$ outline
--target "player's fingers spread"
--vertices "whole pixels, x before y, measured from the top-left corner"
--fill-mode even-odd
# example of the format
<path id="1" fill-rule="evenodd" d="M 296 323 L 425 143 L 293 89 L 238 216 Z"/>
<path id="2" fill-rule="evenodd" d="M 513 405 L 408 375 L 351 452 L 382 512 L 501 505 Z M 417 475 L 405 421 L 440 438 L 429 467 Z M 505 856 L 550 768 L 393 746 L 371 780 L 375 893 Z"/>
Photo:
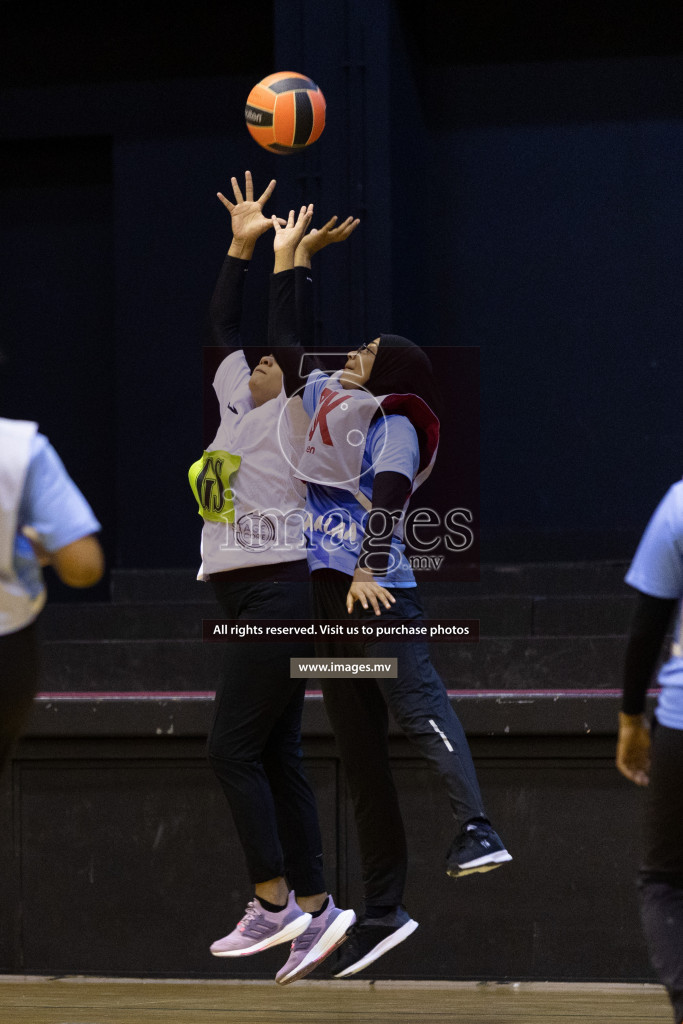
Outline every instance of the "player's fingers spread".
<path id="1" fill-rule="evenodd" d="M 263 207 L 270 197 L 276 185 L 276 180 L 273 178 L 260 197 L 258 201 L 259 205 Z"/>

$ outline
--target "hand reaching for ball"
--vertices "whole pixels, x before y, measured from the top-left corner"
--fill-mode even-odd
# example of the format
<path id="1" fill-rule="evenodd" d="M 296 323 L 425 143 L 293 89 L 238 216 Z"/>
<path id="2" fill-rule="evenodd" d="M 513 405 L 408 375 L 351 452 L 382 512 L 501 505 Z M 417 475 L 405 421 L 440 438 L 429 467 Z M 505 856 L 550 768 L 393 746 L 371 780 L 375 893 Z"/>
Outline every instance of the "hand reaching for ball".
<path id="1" fill-rule="evenodd" d="M 230 178 L 236 203 L 231 202 L 221 192 L 216 194 L 230 214 L 233 238 L 228 255 L 246 259 L 251 257 L 257 239 L 273 226 L 273 220 L 263 214 L 263 208 L 275 189 L 276 181 L 272 180 L 258 199 L 254 201 L 254 189 L 251 173 L 248 169 L 245 173 L 245 189 L 243 194 L 235 177 Z"/>
<path id="2" fill-rule="evenodd" d="M 328 245 L 346 240 L 358 226 L 360 222 L 359 218 L 347 217 L 341 224 L 335 225 L 339 217 L 333 216 L 321 229 L 313 229 L 301 239 L 295 254 L 295 265 L 310 268 L 312 256 Z"/>
<path id="3" fill-rule="evenodd" d="M 302 206 L 295 221 L 295 210 L 290 210 L 287 222 L 282 222 L 278 217 L 272 216 L 272 223 L 275 230 L 275 236 L 273 245 L 275 256 L 274 273 L 294 267 L 294 254 L 311 221 L 313 213 L 313 203 L 307 206 Z"/>

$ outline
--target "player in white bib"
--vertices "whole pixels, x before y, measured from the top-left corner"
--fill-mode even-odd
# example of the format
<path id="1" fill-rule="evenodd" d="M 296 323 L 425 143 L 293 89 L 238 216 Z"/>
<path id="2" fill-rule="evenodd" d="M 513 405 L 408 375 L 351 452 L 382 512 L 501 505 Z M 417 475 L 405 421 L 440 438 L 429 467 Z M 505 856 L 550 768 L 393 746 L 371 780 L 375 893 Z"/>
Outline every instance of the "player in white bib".
<path id="1" fill-rule="evenodd" d="M 281 371 L 273 355 L 265 355 L 250 369 L 239 334 L 244 280 L 257 239 L 273 225 L 262 211 L 275 186 L 275 181 L 254 201 L 251 175 L 247 171 L 244 195 L 233 177 L 234 203 L 218 195 L 230 214 L 233 237 L 215 289 L 210 312 L 212 341 L 228 349 L 213 382 L 222 415 L 216 437 L 189 473 L 203 519 L 201 580 L 209 580 L 227 617 L 235 620 L 309 618 L 308 579 L 302 530 L 304 487 L 295 477 L 290 462 L 299 451 L 308 422 L 301 402 L 286 404 Z M 275 979 L 283 985 L 305 976 L 344 940 L 356 914 L 337 908 L 327 891 L 322 866 L 322 844 L 314 796 L 302 767 L 301 724 L 306 681 L 290 678 L 289 659 L 309 653 L 301 643 L 235 641 L 225 646 L 225 670 L 216 693 L 215 712 L 208 745 L 210 762 L 228 800 L 255 893 L 236 929 L 210 946 L 214 956 L 234 957 L 252 954 L 281 943 L 293 942 L 289 958 Z M 357 224 L 349 218 L 336 229 L 332 220 L 320 231 L 304 235 L 313 213 L 311 206 L 284 220 L 275 250 L 275 270 L 292 269 L 302 290 L 310 289 L 310 256 L 319 249 L 347 237 Z"/>

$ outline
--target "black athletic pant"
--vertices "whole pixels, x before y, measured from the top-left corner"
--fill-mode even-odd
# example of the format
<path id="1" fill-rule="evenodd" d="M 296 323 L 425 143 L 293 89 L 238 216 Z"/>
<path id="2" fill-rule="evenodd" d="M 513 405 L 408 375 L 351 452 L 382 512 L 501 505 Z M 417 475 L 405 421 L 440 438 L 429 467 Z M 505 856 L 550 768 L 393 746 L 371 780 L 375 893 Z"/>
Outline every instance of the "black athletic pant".
<path id="1" fill-rule="evenodd" d="M 683 1023 L 683 731 L 656 724 L 652 735 L 652 763 L 646 814 L 646 852 L 640 875 L 641 912 L 644 931 L 652 963 L 672 1002 L 676 1024 Z"/>
<path id="2" fill-rule="evenodd" d="M 454 816 L 461 827 L 473 819 L 487 820 L 469 746 L 460 722 L 451 706 L 445 686 L 429 660 L 428 644 L 387 640 L 340 646 L 331 642 L 315 644 L 318 656 L 397 658 L 398 679 L 337 679 L 322 683 L 325 705 L 333 728 L 353 804 L 361 854 L 366 904 L 378 906 L 402 904 L 407 868 L 407 852 L 405 832 L 389 760 L 388 737 L 388 709 L 407 737 L 414 743 L 444 783 Z M 312 573 L 314 618 L 340 620 L 348 618 L 345 603 L 351 578 L 344 573 L 328 569 Z M 388 610 L 382 608 L 382 619 L 419 619 L 424 616 L 417 588 L 392 588 L 396 603 Z M 361 620 L 376 617 L 356 604 L 353 617 Z"/>
<path id="3" fill-rule="evenodd" d="M 18 739 L 30 712 L 38 685 L 38 658 L 35 622 L 27 627 L 0 637 L 0 773 L 4 770 L 10 758 L 13 747 Z"/>
<path id="4" fill-rule="evenodd" d="M 311 657 L 310 646 L 300 642 L 238 641 L 225 643 L 224 675 L 216 694 L 215 713 L 208 744 L 209 760 L 229 802 L 252 883 L 257 884 L 283 875 L 299 897 L 326 891 L 322 865 L 322 845 L 314 795 L 302 767 L 301 722 L 305 693 L 305 680 L 290 678 L 289 657 Z M 266 567 L 271 579 L 264 579 L 262 570 L 250 574 L 248 570 L 212 575 L 211 583 L 227 617 L 239 620 L 308 618 L 309 590 L 305 562 Z"/>

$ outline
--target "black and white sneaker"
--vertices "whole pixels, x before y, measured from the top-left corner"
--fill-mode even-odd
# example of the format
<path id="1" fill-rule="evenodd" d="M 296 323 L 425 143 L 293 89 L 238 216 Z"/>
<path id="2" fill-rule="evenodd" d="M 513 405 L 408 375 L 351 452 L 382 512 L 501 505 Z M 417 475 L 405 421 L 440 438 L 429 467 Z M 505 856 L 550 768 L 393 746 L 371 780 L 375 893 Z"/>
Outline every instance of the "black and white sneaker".
<path id="1" fill-rule="evenodd" d="M 483 823 L 470 823 L 456 837 L 447 855 L 447 874 L 453 877 L 460 877 L 472 873 L 490 871 L 513 859 L 500 838 L 490 825 Z"/>
<path id="2" fill-rule="evenodd" d="M 347 941 L 341 949 L 334 976 L 336 978 L 345 978 L 363 970 L 373 962 L 406 939 L 418 927 L 418 923 L 411 919 L 403 907 L 399 906 L 381 918 L 362 917 L 349 931 Z"/>

